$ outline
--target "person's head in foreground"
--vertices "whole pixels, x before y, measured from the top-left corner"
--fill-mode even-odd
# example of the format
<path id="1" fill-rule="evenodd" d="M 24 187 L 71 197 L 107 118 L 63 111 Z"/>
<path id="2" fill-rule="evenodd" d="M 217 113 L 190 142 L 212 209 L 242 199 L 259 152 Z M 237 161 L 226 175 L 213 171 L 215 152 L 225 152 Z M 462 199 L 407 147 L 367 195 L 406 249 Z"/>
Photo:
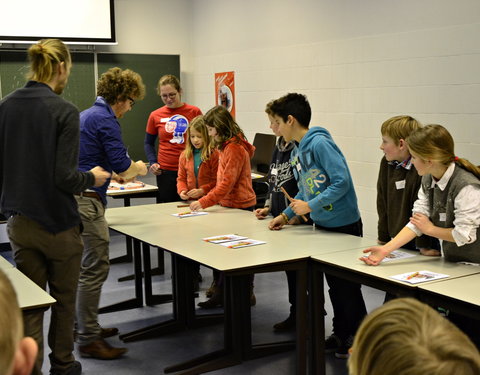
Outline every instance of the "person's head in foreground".
<path id="1" fill-rule="evenodd" d="M 480 354 L 475 346 L 464 333 L 437 312 L 430 307 L 412 298 L 399 298 L 391 301 L 376 309 L 365 318 L 357 332 L 351 351 L 348 366 L 350 375 L 471 375 L 480 374 Z"/>
<path id="2" fill-rule="evenodd" d="M 36 359 L 38 348 L 36 342 L 31 338 L 27 338 L 23 337 L 23 324 L 21 312 L 18 304 L 16 294 L 9 280 L 4 273 L 0 269 L 0 359 L 0 375 L 25 375 L 30 374 Z"/>

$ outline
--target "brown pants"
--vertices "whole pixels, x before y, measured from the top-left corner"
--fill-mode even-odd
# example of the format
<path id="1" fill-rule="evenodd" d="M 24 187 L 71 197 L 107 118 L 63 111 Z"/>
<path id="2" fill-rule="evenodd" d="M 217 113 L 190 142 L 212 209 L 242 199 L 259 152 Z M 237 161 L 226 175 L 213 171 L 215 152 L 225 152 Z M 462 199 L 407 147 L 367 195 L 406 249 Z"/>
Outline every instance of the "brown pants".
<path id="1" fill-rule="evenodd" d="M 18 269 L 43 289 L 46 290 L 47 284 L 51 295 L 57 301 L 52 307 L 48 336 L 48 344 L 51 350 L 49 356 L 51 364 L 51 370 L 61 372 L 71 367 L 75 359 L 73 353 L 73 330 L 75 310 L 75 302 L 83 245 L 80 235 L 80 227 L 76 226 L 65 231 L 55 234 L 48 232 L 38 223 L 22 215 L 16 215 L 8 219 L 7 230 L 14 255 L 14 259 Z M 41 374 L 43 358 L 43 321 L 44 311 L 40 309 L 24 311 L 24 327 L 25 335 L 32 337 L 36 340 L 39 346 L 39 353 L 32 374 Z"/>

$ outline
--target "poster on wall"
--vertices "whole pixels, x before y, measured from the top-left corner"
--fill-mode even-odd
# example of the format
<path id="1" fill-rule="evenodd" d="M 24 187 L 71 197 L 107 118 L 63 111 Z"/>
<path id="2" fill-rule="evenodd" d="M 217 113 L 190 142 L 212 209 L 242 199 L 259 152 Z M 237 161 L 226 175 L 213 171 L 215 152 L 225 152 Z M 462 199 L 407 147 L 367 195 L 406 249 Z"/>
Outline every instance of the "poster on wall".
<path id="1" fill-rule="evenodd" d="M 234 73 L 233 71 L 229 72 L 215 73 L 215 87 L 216 105 L 221 105 L 225 107 L 230 112 L 233 117 L 235 117 L 235 94 Z"/>

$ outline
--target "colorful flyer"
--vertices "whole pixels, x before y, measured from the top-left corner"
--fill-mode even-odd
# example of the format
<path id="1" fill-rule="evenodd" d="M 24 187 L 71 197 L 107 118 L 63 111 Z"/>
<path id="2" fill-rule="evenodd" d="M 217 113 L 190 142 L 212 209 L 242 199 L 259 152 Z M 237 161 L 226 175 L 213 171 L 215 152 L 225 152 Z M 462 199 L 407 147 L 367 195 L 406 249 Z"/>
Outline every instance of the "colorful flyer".
<path id="1" fill-rule="evenodd" d="M 254 246 L 263 244 L 267 243 L 264 241 L 260 241 L 252 239 L 247 239 L 242 240 L 227 242 L 220 243 L 220 245 L 233 249 L 236 249 L 246 247 Z"/>
<path id="2" fill-rule="evenodd" d="M 425 270 L 421 270 L 423 271 L 418 271 L 405 273 L 399 275 L 391 276 L 391 278 L 398 280 L 407 282 L 411 284 L 415 284 L 449 277 L 449 275 L 437 273 Z"/>
<path id="3" fill-rule="evenodd" d="M 232 234 L 224 234 L 226 235 L 222 235 L 204 238 L 201 240 L 203 240 L 210 243 L 219 244 L 219 243 L 235 241 L 246 239 L 248 237 Z"/>
<path id="4" fill-rule="evenodd" d="M 207 212 L 193 211 L 187 211 L 187 212 L 172 214 L 172 216 L 175 216 L 181 218 L 189 217 L 206 215 L 208 214 Z"/>
<path id="5" fill-rule="evenodd" d="M 216 105 L 220 105 L 225 107 L 229 111 L 231 115 L 235 118 L 235 94 L 234 71 L 229 72 L 215 73 L 215 95 Z"/>

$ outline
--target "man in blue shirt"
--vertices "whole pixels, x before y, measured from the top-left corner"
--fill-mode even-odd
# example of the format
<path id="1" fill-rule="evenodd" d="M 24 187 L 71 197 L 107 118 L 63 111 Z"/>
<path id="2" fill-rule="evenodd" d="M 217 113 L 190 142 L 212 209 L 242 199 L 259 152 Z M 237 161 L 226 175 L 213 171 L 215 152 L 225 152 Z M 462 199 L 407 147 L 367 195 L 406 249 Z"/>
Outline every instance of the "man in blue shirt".
<path id="1" fill-rule="evenodd" d="M 90 165 L 99 165 L 112 174 L 114 179 L 120 182 L 132 180 L 138 175 L 145 175 L 147 171 L 146 165 L 141 161 L 132 161 L 122 140 L 120 124 L 117 119 L 122 118 L 133 106 L 136 100 L 142 100 L 145 94 L 145 87 L 139 74 L 127 69 L 111 68 L 101 76 L 97 84 L 97 98 L 94 105 L 80 114 L 80 145 L 79 168 L 82 171 L 91 169 Z M 102 359 L 115 359 L 126 353 L 127 348 L 114 348 L 103 339 L 118 334 L 117 328 L 101 328 L 98 323 L 98 308 L 102 285 L 109 274 L 109 236 L 108 225 L 105 219 L 106 193 L 110 181 L 108 180 L 104 185 L 85 191 L 76 197 L 84 229 L 82 234 L 84 246 L 77 296 L 77 339 L 81 356 Z"/>

